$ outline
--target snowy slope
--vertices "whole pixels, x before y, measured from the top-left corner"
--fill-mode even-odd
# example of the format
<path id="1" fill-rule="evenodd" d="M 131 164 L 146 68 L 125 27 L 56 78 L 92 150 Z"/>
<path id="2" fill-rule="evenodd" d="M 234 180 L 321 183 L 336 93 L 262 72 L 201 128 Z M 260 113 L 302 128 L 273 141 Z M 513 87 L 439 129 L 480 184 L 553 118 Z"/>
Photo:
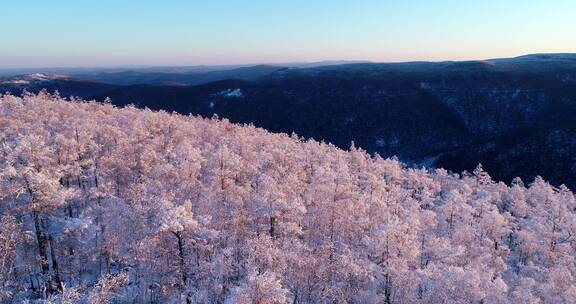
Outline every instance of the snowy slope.
<path id="1" fill-rule="evenodd" d="M 540 177 L 527 184 L 516 178 L 511 186 L 495 182 L 479 165 L 472 174 L 452 175 L 441 169 L 431 171 L 409 169 L 397 160 L 371 156 L 361 149 L 342 150 L 331 145 L 221 120 L 179 115 L 130 107 L 119 109 L 110 104 L 65 101 L 55 95 L 27 95 L 23 97 L 0 96 L 0 206 L 0 302 L 19 303 L 29 300 L 53 303 L 295 303 L 574 303 L 576 299 L 576 205 L 573 193 L 566 187 L 553 188 Z"/>

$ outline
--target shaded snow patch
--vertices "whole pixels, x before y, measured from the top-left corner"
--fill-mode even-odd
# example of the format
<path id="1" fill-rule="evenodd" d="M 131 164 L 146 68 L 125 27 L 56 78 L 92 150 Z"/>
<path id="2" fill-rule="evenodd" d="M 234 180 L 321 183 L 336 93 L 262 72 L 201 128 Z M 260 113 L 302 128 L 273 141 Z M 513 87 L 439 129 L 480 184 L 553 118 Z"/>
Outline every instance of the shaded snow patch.
<path id="1" fill-rule="evenodd" d="M 236 88 L 234 89 L 227 89 L 219 92 L 213 95 L 229 98 L 240 98 L 244 96 L 240 88 Z"/>

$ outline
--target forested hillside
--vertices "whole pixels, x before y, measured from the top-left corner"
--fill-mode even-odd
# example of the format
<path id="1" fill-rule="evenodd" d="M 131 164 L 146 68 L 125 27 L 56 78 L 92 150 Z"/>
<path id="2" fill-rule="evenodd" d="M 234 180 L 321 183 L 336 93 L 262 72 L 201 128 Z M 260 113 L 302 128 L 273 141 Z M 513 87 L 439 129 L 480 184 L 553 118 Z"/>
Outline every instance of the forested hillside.
<path id="1" fill-rule="evenodd" d="M 576 303 L 576 205 L 573 193 L 566 187 L 553 188 L 540 177 L 525 183 L 516 178 L 510 186 L 495 182 L 480 166 L 471 174 L 455 175 L 441 169 L 431 171 L 408 168 L 396 159 L 384 159 L 352 146 L 349 151 L 293 135 L 274 134 L 250 125 L 238 125 L 216 118 L 210 119 L 81 101 L 41 93 L 20 97 L 0 95 L 0 302 L 95 303 L 539 303 Z"/>
<path id="2" fill-rule="evenodd" d="M 295 133 L 306 138 L 329 142 L 342 149 L 348 149 L 351 141 L 371 154 L 376 153 L 386 157 L 396 156 L 406 164 L 446 169 L 453 172 L 471 171 L 481 162 L 494 180 L 509 183 L 517 176 L 530 181 L 540 175 L 555 186 L 563 184 L 576 188 L 576 65 L 576 54 L 535 54 L 513 58 L 469 61 L 383 63 L 363 63 L 309 67 L 310 68 L 258 66 L 199 74 L 136 73 L 137 77 L 132 80 L 132 73 L 102 73 L 94 77 L 78 75 L 74 77 L 43 73 L 0 78 L 0 92 L 19 94 L 24 90 L 38 92 L 45 89 L 51 92 L 58 91 L 63 96 L 74 96 L 101 101 L 110 96 L 114 105 L 123 106 L 133 103 L 138 107 L 211 117 L 215 114 L 236 123 L 251 123 L 272 132 Z M 205 82 L 189 82 L 188 76 Z M 92 82 L 97 79 L 108 83 Z"/>

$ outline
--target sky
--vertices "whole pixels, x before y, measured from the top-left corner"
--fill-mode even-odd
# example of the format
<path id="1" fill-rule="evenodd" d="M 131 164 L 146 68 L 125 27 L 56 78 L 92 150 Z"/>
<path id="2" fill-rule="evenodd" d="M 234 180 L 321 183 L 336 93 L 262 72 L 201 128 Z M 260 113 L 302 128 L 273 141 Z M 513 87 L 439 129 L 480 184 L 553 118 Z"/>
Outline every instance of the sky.
<path id="1" fill-rule="evenodd" d="M 57 67 L 88 67 L 180 65 L 204 65 L 303 62 L 330 60 L 367 60 L 381 62 L 428 60 L 433 61 L 479 59 L 510 57 L 531 53 L 576 52 L 576 0 L 277 0 L 167 0 L 163 1 L 131 0 L 66 1 L 62 0 L 3 1 L 0 12 L 0 68 Z"/>

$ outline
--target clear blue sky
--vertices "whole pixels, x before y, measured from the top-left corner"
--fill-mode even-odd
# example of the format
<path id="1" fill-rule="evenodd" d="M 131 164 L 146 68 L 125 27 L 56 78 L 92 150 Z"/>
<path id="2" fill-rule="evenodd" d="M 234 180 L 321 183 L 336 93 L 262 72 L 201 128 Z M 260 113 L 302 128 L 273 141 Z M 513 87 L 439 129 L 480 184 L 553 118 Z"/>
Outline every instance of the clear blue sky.
<path id="1" fill-rule="evenodd" d="M 84 1 L 44 0 L 26 0 L 3 1 L 0 7 L 0 68 L 72 66 L 159 65 L 227 64 L 333 60 L 340 59 L 386 61 L 479 59 L 511 56 L 539 52 L 576 52 L 576 0 L 284 0 L 219 0 L 157 1 L 105 0 Z"/>

